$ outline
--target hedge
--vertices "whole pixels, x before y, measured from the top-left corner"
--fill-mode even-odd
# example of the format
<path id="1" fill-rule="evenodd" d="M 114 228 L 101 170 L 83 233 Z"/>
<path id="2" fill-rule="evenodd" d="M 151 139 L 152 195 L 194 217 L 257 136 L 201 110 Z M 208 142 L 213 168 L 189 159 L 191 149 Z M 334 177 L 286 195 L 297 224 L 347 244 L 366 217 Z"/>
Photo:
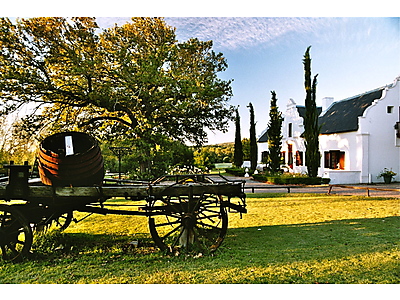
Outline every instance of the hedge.
<path id="1" fill-rule="evenodd" d="M 253 178 L 258 181 L 266 181 L 273 184 L 294 184 L 315 185 L 325 184 L 329 183 L 330 179 L 328 178 L 315 177 L 297 176 L 290 176 L 286 175 L 278 176 L 273 176 L 266 174 L 255 174 L 254 173 Z"/>
<path id="2" fill-rule="evenodd" d="M 235 176 L 238 176 L 243 177 L 246 173 L 246 168 L 237 168 L 233 167 L 231 168 L 227 168 L 226 167 L 225 172 Z M 247 173 L 250 175 L 254 174 L 253 173 L 253 171 L 249 170 Z"/>

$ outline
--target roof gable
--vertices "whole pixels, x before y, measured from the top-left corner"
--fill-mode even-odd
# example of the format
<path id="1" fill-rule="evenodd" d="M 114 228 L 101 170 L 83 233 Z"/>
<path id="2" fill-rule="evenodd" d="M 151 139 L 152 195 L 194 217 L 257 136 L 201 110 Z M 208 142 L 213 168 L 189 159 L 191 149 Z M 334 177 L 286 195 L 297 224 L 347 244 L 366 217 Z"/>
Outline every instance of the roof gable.
<path id="1" fill-rule="evenodd" d="M 268 134 L 266 129 L 261 135 L 257 142 L 259 143 L 263 143 L 268 142 Z"/>
<path id="2" fill-rule="evenodd" d="M 306 111 L 306 110 L 305 106 L 297 105 L 296 107 L 300 117 L 303 117 L 301 118 L 305 119 Z M 317 114 L 320 115 L 322 111 L 322 107 L 317 107 Z"/>
<path id="3" fill-rule="evenodd" d="M 379 88 L 379 89 L 337 102 L 334 102 L 328 110 L 324 114 L 319 117 L 319 124 L 321 127 L 321 134 L 327 134 L 343 132 L 356 131 L 358 130 L 358 117 L 363 115 L 365 109 L 371 105 L 376 99 L 380 99 L 382 95 L 383 88 Z"/>

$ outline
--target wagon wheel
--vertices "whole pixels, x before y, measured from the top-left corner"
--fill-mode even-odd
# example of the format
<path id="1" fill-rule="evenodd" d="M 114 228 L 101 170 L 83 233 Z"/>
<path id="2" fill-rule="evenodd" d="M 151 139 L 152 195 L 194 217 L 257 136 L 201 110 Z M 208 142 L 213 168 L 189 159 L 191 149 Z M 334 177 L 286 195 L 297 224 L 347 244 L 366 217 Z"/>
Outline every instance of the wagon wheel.
<path id="1" fill-rule="evenodd" d="M 70 211 L 69 212 L 59 213 L 55 213 L 49 217 L 48 218 L 44 217 L 42 221 L 32 225 L 35 232 L 43 233 L 47 232 L 53 224 L 54 224 L 56 228 L 62 231 L 66 229 L 70 224 L 73 218 L 73 213 L 74 212 Z"/>
<path id="2" fill-rule="evenodd" d="M 63 213 L 62 213 L 53 219 L 53 221 L 57 228 L 62 231 L 66 229 L 70 224 L 73 218 L 73 212 L 71 211 Z"/>
<path id="3" fill-rule="evenodd" d="M 32 245 L 33 237 L 32 230 L 28 222 L 24 216 L 15 208 L 8 205 L 0 205 L 0 247 L 3 259 L 6 260 L 15 261 L 20 259 L 28 253 Z"/>
<path id="4" fill-rule="evenodd" d="M 150 233 L 157 246 L 162 250 L 167 250 L 174 252 L 180 249 L 184 249 L 187 251 L 195 251 L 205 253 L 215 251 L 221 244 L 226 234 L 228 225 L 228 216 L 225 208 L 220 205 L 220 198 L 214 195 L 202 196 L 170 197 L 170 196 L 155 200 L 150 205 L 150 209 L 154 212 L 160 212 L 160 216 L 150 217 L 149 222 Z"/>

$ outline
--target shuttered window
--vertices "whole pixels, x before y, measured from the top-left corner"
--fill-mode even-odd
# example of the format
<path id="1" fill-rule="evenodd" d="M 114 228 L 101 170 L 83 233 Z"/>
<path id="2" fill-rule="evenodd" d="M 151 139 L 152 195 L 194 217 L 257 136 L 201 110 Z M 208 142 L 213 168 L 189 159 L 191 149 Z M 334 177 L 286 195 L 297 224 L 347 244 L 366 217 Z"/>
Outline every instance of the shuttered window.
<path id="1" fill-rule="evenodd" d="M 344 170 L 345 166 L 344 164 L 345 160 L 345 152 L 340 151 L 336 150 L 332 150 L 324 153 L 325 168 L 333 169 Z"/>

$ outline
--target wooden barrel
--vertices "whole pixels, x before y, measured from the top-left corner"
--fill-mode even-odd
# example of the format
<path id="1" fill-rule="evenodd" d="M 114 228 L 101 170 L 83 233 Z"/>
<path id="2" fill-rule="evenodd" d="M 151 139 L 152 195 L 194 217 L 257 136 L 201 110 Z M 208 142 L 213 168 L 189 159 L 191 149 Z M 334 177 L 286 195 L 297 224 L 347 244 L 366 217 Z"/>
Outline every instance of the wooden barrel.
<path id="1" fill-rule="evenodd" d="M 96 139 L 89 135 L 81 132 L 62 132 L 50 136 L 43 140 L 39 147 L 38 159 L 39 173 L 42 183 L 46 185 L 63 186 L 85 186 L 100 185 L 104 177 L 104 163 L 100 148 Z"/>

